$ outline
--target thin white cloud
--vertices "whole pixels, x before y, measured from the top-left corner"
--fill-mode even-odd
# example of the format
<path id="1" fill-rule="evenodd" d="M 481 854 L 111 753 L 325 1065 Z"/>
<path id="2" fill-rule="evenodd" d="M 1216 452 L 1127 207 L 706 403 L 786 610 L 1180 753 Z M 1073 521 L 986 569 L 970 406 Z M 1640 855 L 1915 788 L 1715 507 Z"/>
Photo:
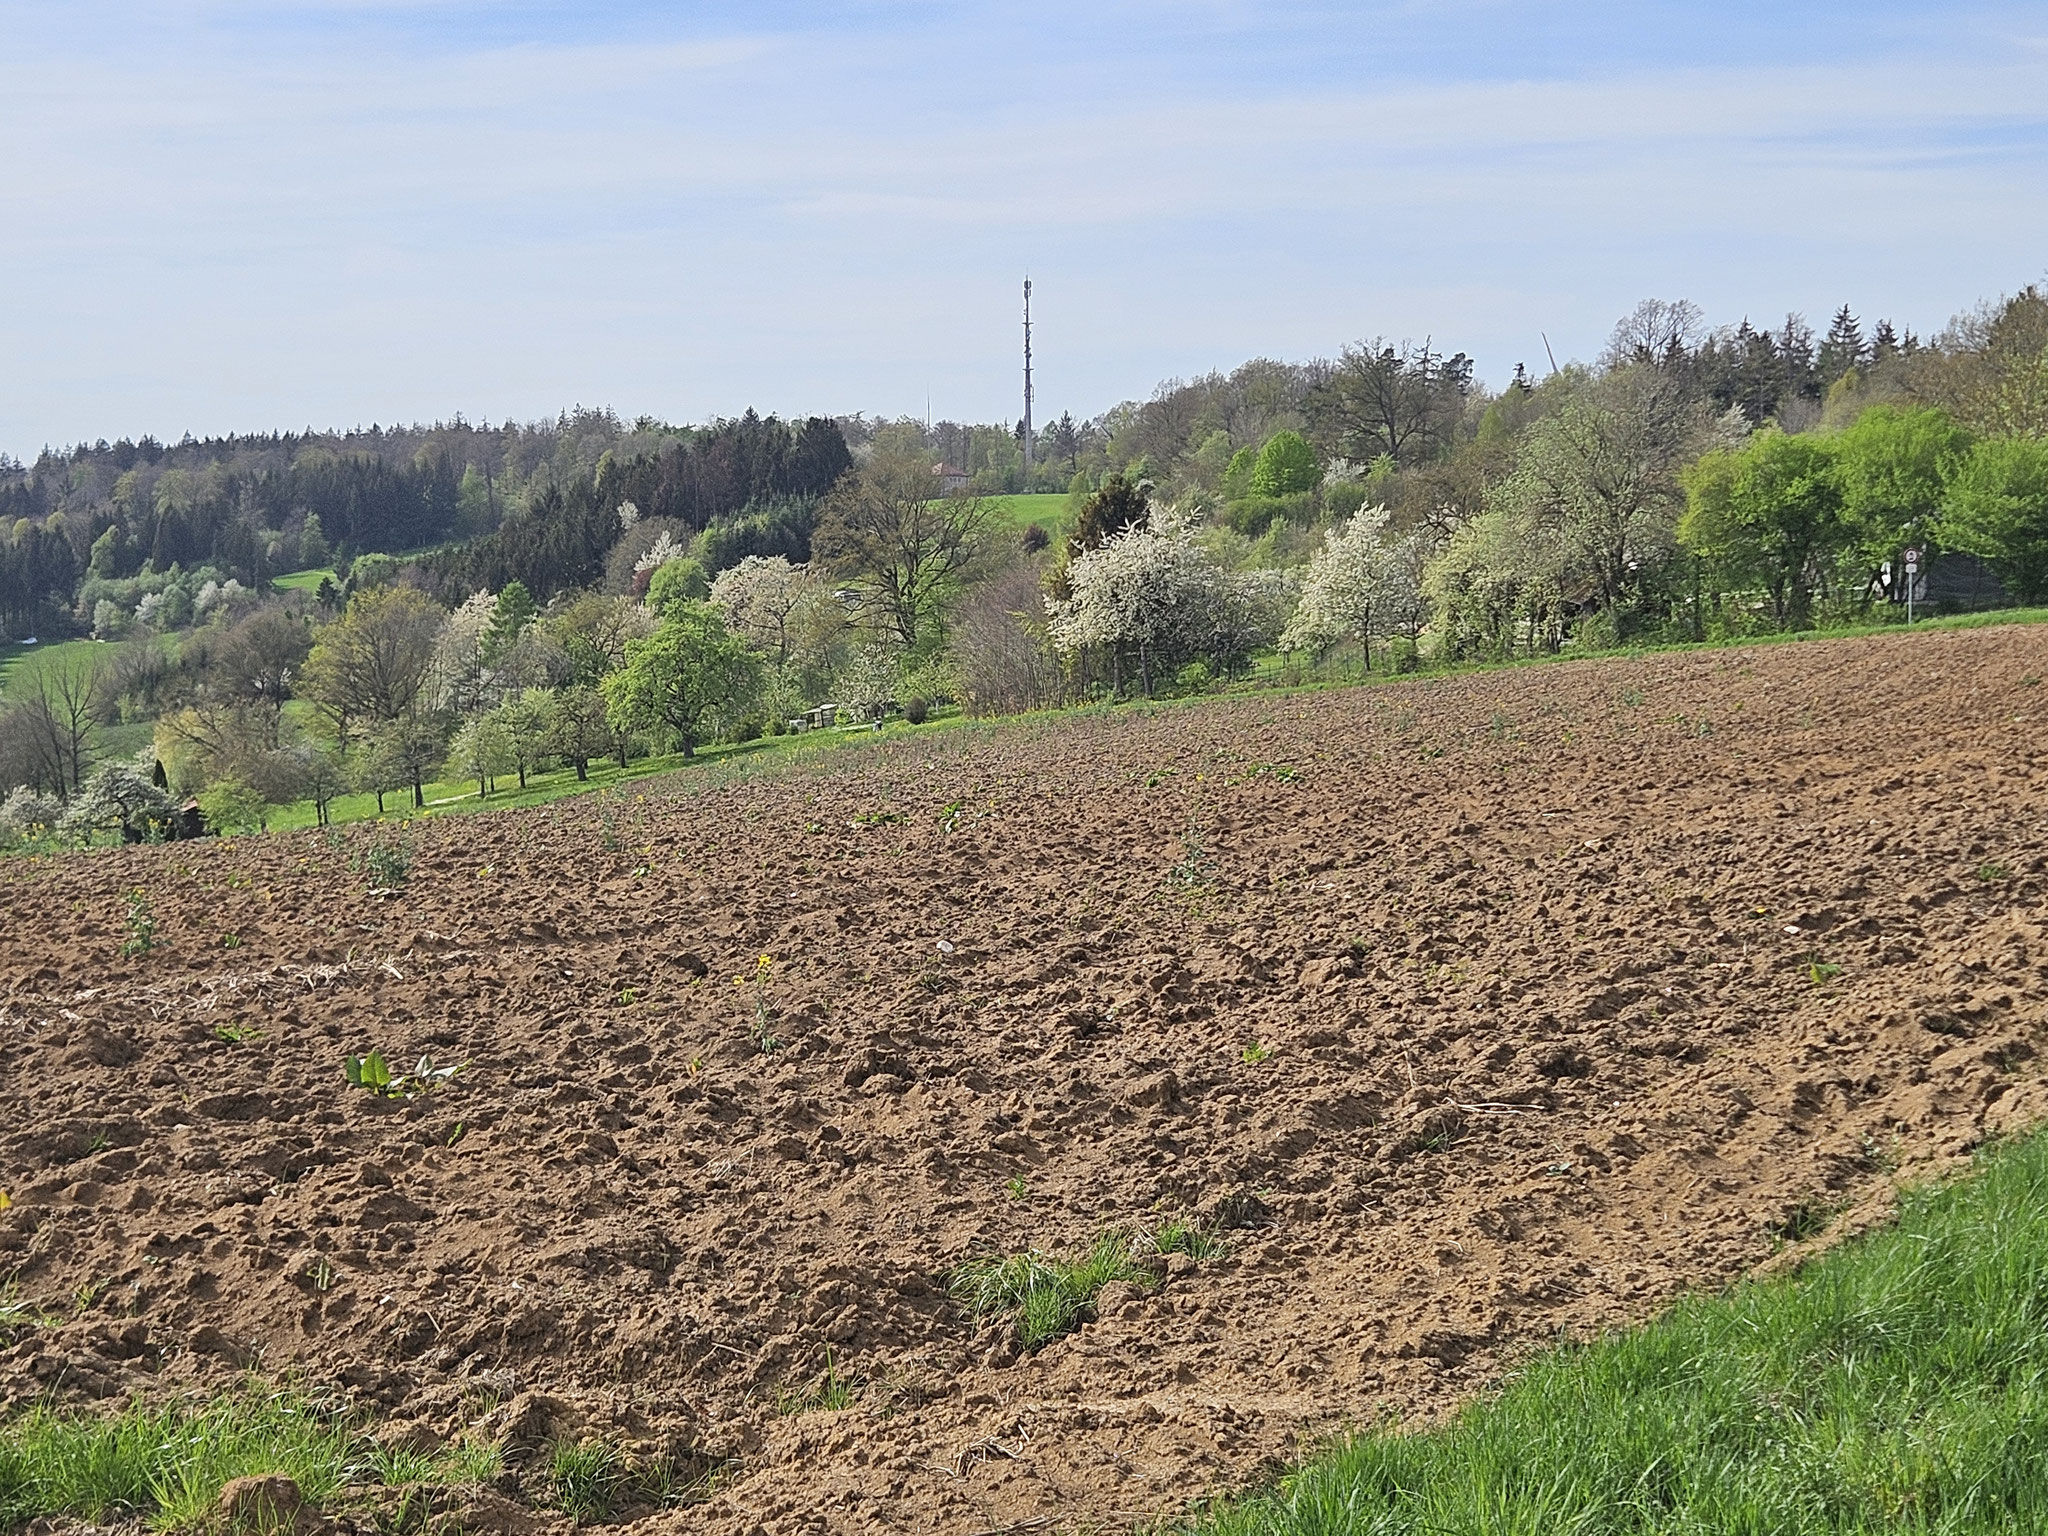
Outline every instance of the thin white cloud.
<path id="1" fill-rule="evenodd" d="M 2048 227 L 2037 193 L 2048 156 L 2048 56 L 1849 58 L 1758 67 L 1616 67 L 1571 78 L 1186 86 L 1182 81 L 1020 96 L 926 42 L 765 29 L 757 34 L 663 42 L 414 43 L 380 33 L 343 46 L 85 50 L 16 74 L 0 101 L 0 194 L 15 215 L 0 227 L 17 364 L 0 376 L 0 418 L 16 452 L 42 438 L 391 414 L 489 408 L 478 394 L 504 388 L 528 414 L 577 396 L 686 415 L 760 404 L 907 405 L 928 378 L 958 391 L 956 414 L 1006 409 L 1011 275 L 1027 261 L 1046 275 L 1078 410 L 1148 389 L 1152 377 L 1257 351 L 1328 350 L 1366 329 L 1456 334 L 1499 376 L 1541 325 L 1583 350 L 1643 292 L 1690 293 L 1716 311 L 1832 301 L 1853 284 L 1918 318 L 2031 276 Z"/>

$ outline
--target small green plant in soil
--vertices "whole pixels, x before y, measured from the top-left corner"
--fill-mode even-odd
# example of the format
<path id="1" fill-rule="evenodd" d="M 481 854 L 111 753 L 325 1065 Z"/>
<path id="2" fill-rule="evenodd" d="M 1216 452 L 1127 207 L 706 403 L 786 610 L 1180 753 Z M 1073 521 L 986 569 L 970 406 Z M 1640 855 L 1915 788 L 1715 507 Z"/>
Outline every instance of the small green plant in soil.
<path id="1" fill-rule="evenodd" d="M 0 1342 L 7 1342 L 19 1331 L 48 1325 L 54 1320 L 38 1305 L 22 1298 L 15 1283 L 11 1282 L 4 1287 L 0 1287 Z M 0 1201 L 0 1209 L 5 1209 L 5 1203 Z"/>
<path id="2" fill-rule="evenodd" d="M 951 1295 L 979 1321 L 1005 1317 L 1014 1324 L 1019 1342 L 1025 1350 L 1035 1350 L 1092 1318 L 1095 1299 L 1104 1286 L 1119 1280 L 1149 1286 L 1155 1276 L 1134 1258 L 1129 1237 L 1114 1232 L 1102 1234 L 1082 1257 L 1063 1260 L 1034 1249 L 1019 1254 L 970 1260 L 957 1267 L 950 1278 Z"/>
<path id="3" fill-rule="evenodd" d="M 143 890 L 137 888 L 127 892 L 125 925 L 128 932 L 120 951 L 123 958 L 134 958 L 150 953 L 156 946 L 157 925 L 149 899 Z"/>
<path id="4" fill-rule="evenodd" d="M 1255 1065 L 1270 1059 L 1273 1053 L 1271 1048 L 1263 1042 L 1255 1041 L 1241 1049 L 1240 1060 L 1247 1065 Z"/>
<path id="5" fill-rule="evenodd" d="M 1980 866 L 1977 872 L 1978 879 L 1985 883 L 1996 883 L 2009 878 L 2009 871 L 2005 866 L 1997 863 L 1987 863 Z"/>
<path id="6" fill-rule="evenodd" d="M 767 986 L 773 971 L 773 957 L 763 953 L 758 958 L 751 976 L 735 977 L 735 985 L 745 987 L 751 985 L 753 1018 L 751 1034 L 756 1050 L 764 1055 L 779 1050 L 781 1043 L 771 1031 L 772 1017 L 767 998 Z"/>
<path id="7" fill-rule="evenodd" d="M 216 1026 L 213 1031 L 215 1038 L 226 1044 L 242 1044 L 253 1043 L 263 1038 L 261 1029 L 254 1025 L 230 1023 Z"/>
<path id="8" fill-rule="evenodd" d="M 410 1073 L 394 1073 L 381 1052 L 374 1049 L 363 1055 L 351 1055 L 345 1058 L 344 1071 L 349 1084 L 380 1098 L 407 1099 L 427 1094 L 446 1084 L 466 1068 L 467 1063 L 437 1065 L 430 1056 L 422 1055 Z"/>
<path id="9" fill-rule="evenodd" d="M 1786 1276 L 1689 1297 L 1651 1326 L 1549 1350 L 1443 1425 L 1411 1432 L 1390 1424 L 1357 1434 L 1263 1492 L 1178 1527 L 1197 1536 L 1416 1536 L 1446 1532 L 1596 1536 L 1764 1536 L 1988 1536 L 2048 1530 L 2048 1135 L 1986 1152 L 1975 1175 L 1957 1184 L 1907 1193 L 1896 1226 L 1869 1234 Z"/>
<path id="10" fill-rule="evenodd" d="M 362 866 L 367 873 L 371 887 L 376 891 L 394 892 L 403 889 L 408 882 L 413 859 L 409 843 L 401 837 L 390 841 L 377 841 L 368 848 L 363 856 Z"/>
<path id="11" fill-rule="evenodd" d="M 854 1380 L 840 1369 L 834 1355 L 828 1350 L 824 1368 L 815 1378 L 797 1389 L 784 1388 L 778 1391 L 776 1403 L 777 1411 L 785 1416 L 814 1411 L 839 1411 L 851 1407 L 859 1395 L 859 1389 Z"/>
<path id="12" fill-rule="evenodd" d="M 1822 985 L 1839 977 L 1843 969 L 1841 965 L 1821 961 L 1816 957 L 1809 962 L 1809 974 L 1811 982 L 1815 985 Z"/>
<path id="13" fill-rule="evenodd" d="M 1189 891 L 1204 891 L 1214 882 L 1215 860 L 1207 851 L 1199 830 L 1195 825 L 1191 824 L 1181 839 L 1182 857 L 1168 870 L 1169 883 Z"/>

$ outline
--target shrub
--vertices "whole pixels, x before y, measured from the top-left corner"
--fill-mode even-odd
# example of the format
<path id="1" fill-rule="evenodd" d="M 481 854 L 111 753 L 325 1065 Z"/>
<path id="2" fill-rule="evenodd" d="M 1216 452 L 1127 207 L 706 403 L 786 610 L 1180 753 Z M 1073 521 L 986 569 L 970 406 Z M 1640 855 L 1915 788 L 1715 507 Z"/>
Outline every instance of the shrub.
<path id="1" fill-rule="evenodd" d="M 222 833 L 259 830 L 267 808 L 262 796 L 239 776 L 230 775 L 207 786 L 197 797 L 200 808 L 210 826 Z"/>
<path id="2" fill-rule="evenodd" d="M 0 805 L 0 846 L 44 838 L 53 832 L 63 812 L 62 804 L 52 797 L 42 795 L 28 785 L 22 785 L 13 790 Z"/>
<path id="3" fill-rule="evenodd" d="M 125 843 L 141 842 L 168 826 L 174 808 L 169 796 L 137 768 L 124 764 L 107 764 L 98 769 L 71 800 L 59 820 L 59 831 L 81 842 L 89 842 L 94 832 L 116 831 Z"/>
<path id="4" fill-rule="evenodd" d="M 926 722 L 929 714 L 929 703 L 921 697 L 913 697 L 904 704 L 903 711 L 905 721 L 914 726 L 921 725 Z"/>

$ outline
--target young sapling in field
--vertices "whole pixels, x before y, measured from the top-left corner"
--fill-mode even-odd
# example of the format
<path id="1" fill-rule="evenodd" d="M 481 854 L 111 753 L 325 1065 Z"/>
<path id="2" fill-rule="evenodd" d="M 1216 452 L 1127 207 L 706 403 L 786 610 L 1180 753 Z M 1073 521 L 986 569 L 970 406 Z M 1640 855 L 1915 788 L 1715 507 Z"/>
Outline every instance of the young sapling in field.
<path id="1" fill-rule="evenodd" d="M 380 1050 L 374 1049 L 365 1054 L 346 1056 L 344 1065 L 345 1075 L 350 1085 L 362 1089 L 376 1097 L 391 1099 L 409 1099 L 427 1094 L 449 1082 L 467 1066 L 467 1062 L 438 1066 L 430 1056 L 421 1055 L 411 1073 L 394 1073 Z"/>
<path id="2" fill-rule="evenodd" d="M 141 888 L 131 889 L 126 898 L 127 912 L 125 921 L 128 935 L 121 948 L 122 958 L 136 958 L 149 953 L 156 947 L 157 925 L 149 899 Z"/>
<path id="3" fill-rule="evenodd" d="M 746 987 L 751 984 L 753 1017 L 751 1035 L 757 1051 L 763 1054 L 771 1053 L 780 1048 L 781 1042 L 770 1032 L 771 1017 L 766 990 L 773 968 L 773 957 L 762 953 L 758 958 L 751 976 L 735 977 L 735 986 Z"/>

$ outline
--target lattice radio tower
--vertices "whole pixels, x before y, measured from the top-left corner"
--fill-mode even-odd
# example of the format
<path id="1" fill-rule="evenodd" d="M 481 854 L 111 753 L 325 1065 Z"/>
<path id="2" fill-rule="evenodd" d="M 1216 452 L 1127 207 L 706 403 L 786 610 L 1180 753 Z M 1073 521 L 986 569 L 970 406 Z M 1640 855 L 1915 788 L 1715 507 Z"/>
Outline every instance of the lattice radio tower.
<path id="1" fill-rule="evenodd" d="M 1032 284 L 1027 275 L 1023 285 L 1024 308 L 1023 314 L 1024 366 L 1024 409 L 1022 425 L 1022 448 L 1024 469 L 1028 478 L 1033 466 L 1033 396 L 1030 305 Z"/>

